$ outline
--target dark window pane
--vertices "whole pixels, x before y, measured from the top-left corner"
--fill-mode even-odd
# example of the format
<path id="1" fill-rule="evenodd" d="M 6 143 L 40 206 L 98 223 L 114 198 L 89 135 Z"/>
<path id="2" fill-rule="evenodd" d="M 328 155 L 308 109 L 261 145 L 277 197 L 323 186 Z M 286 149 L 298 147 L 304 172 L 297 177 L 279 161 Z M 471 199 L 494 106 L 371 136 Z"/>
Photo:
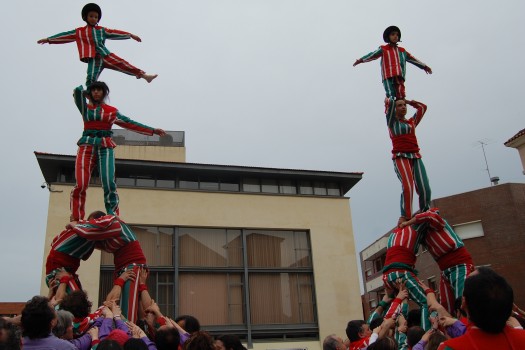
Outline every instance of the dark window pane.
<path id="1" fill-rule="evenodd" d="M 328 182 L 327 185 L 327 194 L 331 196 L 340 196 L 340 189 L 337 183 Z"/>
<path id="2" fill-rule="evenodd" d="M 157 187 L 162 188 L 175 188 L 175 181 L 173 180 L 157 180 Z"/>
<path id="3" fill-rule="evenodd" d="M 246 235 L 248 262 L 248 267 L 267 267 L 271 268 L 311 266 L 310 257 L 310 250 L 307 248 L 308 244 L 306 232 L 276 231 L 246 230 Z"/>
<path id="4" fill-rule="evenodd" d="M 200 189 L 204 190 L 213 191 L 217 191 L 219 188 L 219 184 L 217 179 L 205 178 L 200 178 Z"/>
<path id="5" fill-rule="evenodd" d="M 180 267 L 202 267 L 206 266 L 213 267 L 227 267 L 242 266 L 242 242 L 240 230 L 212 229 L 188 228 L 179 228 L 179 245 Z"/>
<path id="6" fill-rule="evenodd" d="M 207 326 L 218 325 L 235 325 L 244 324 L 243 314 L 242 309 L 243 305 L 242 288 L 242 277 L 240 273 L 181 273 L 179 276 L 179 302 L 180 308 L 179 313 L 193 315 L 200 321 L 201 325 Z"/>
<path id="7" fill-rule="evenodd" d="M 151 179 L 137 178 L 136 185 L 139 187 L 155 187 L 155 180 L 153 179 Z"/>
<path id="8" fill-rule="evenodd" d="M 315 322 L 315 318 L 312 281 L 311 275 L 305 274 L 280 273 L 278 274 L 265 273 L 257 274 L 253 273 L 249 277 L 251 319 L 254 325 L 271 324 L 290 324 L 311 323 Z"/>
<path id="9" fill-rule="evenodd" d="M 182 189 L 198 189 L 199 187 L 199 185 L 197 179 L 183 178 L 179 180 L 179 187 Z"/>
<path id="10" fill-rule="evenodd" d="M 117 186 L 135 186 L 135 179 L 133 178 L 127 178 L 117 177 L 116 180 Z"/>
<path id="11" fill-rule="evenodd" d="M 262 182 L 262 192 L 267 193 L 279 193 L 279 188 L 277 182 L 277 180 L 269 179 L 262 179 L 261 184 Z"/>
<path id="12" fill-rule="evenodd" d="M 317 195 L 327 195 L 327 190 L 324 182 L 314 182 L 314 194 Z"/>
<path id="13" fill-rule="evenodd" d="M 300 190 L 300 194 L 307 195 L 313 195 L 313 189 L 311 183 L 308 181 L 300 181 L 299 186 Z"/>
<path id="14" fill-rule="evenodd" d="M 285 194 L 297 194 L 297 188 L 295 182 L 291 180 L 279 180 L 280 193 Z"/>
<path id="15" fill-rule="evenodd" d="M 243 191 L 248 192 L 259 192 L 261 191 L 259 179 L 244 179 L 243 182 Z"/>
<path id="16" fill-rule="evenodd" d="M 220 186 L 220 190 L 223 191 L 229 191 L 238 192 L 240 187 L 239 183 L 225 181 L 221 181 Z"/>

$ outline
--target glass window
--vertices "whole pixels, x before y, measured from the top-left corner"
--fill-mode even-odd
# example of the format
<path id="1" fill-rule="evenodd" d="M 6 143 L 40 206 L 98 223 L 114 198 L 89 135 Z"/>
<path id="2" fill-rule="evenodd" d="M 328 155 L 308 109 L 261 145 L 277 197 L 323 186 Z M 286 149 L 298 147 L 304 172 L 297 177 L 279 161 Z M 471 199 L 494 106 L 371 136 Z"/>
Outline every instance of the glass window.
<path id="1" fill-rule="evenodd" d="M 296 181 L 288 180 L 279 180 L 279 189 L 280 193 L 285 194 L 297 194 L 297 188 L 295 182 Z"/>
<path id="2" fill-rule="evenodd" d="M 175 181 L 173 180 L 168 180 L 158 179 L 156 185 L 157 187 L 162 188 L 175 188 Z"/>
<path id="3" fill-rule="evenodd" d="M 260 184 L 259 179 L 249 178 L 243 180 L 243 191 L 248 192 L 261 192 Z"/>
<path id="4" fill-rule="evenodd" d="M 314 194 L 317 195 L 327 195 L 327 190 L 326 186 L 324 182 L 314 182 Z"/>
<path id="5" fill-rule="evenodd" d="M 136 186 L 141 187 L 155 187 L 155 181 L 154 179 L 146 178 L 137 178 L 136 182 Z"/>
<path id="6" fill-rule="evenodd" d="M 299 185 L 300 194 L 305 195 L 313 195 L 313 188 L 310 181 L 301 181 L 300 180 Z"/>
<path id="7" fill-rule="evenodd" d="M 230 180 L 221 180 L 220 185 L 220 190 L 223 191 L 228 191 L 237 192 L 241 189 L 240 188 L 239 182 L 235 182 Z"/>
<path id="8" fill-rule="evenodd" d="M 186 267 L 188 266 L 213 267 L 242 266 L 242 242 L 240 230 L 188 228 L 179 228 L 179 246 L 180 266 Z"/>
<path id="9" fill-rule="evenodd" d="M 267 193 L 279 193 L 279 189 L 278 185 L 277 180 L 271 179 L 262 179 L 261 183 L 262 187 L 262 192 Z"/>
<path id="10" fill-rule="evenodd" d="M 271 267 L 275 268 L 288 267 L 311 267 L 310 252 L 307 239 L 306 232 L 272 231 L 246 230 L 246 239 L 248 259 L 248 267 Z"/>
<path id="11" fill-rule="evenodd" d="M 179 314 L 193 315 L 199 320 L 201 324 L 210 326 L 217 325 L 240 325 L 244 324 L 243 312 L 242 281 L 240 273 L 193 273 L 181 273 L 179 276 Z"/>
<path id="12" fill-rule="evenodd" d="M 138 226 L 131 226 L 132 231 L 134 232 L 140 244 L 146 258 L 146 260 L 149 266 L 173 266 L 173 229 L 169 228 L 146 227 Z"/>
<path id="13" fill-rule="evenodd" d="M 210 178 L 202 177 L 198 180 L 200 180 L 200 189 L 202 190 L 215 191 L 219 190 L 219 184 L 217 179 L 213 178 Z"/>
<path id="14" fill-rule="evenodd" d="M 315 322 L 314 313 L 314 309 L 312 281 L 312 277 L 307 274 L 285 273 L 254 273 L 249 276 L 250 292 L 250 299 L 251 319 L 254 325 L 265 324 L 288 324 L 311 323 Z"/>
<path id="15" fill-rule="evenodd" d="M 337 183 L 329 182 L 326 184 L 327 188 L 327 194 L 331 196 L 341 196 L 340 189 Z"/>
<path id="16" fill-rule="evenodd" d="M 197 189 L 199 188 L 199 184 L 196 178 L 182 178 L 180 179 L 179 180 L 179 188 L 184 189 Z"/>
<path id="17" fill-rule="evenodd" d="M 136 179 L 127 177 L 128 178 L 121 177 L 117 177 L 116 180 L 117 186 L 135 186 L 135 180 Z"/>

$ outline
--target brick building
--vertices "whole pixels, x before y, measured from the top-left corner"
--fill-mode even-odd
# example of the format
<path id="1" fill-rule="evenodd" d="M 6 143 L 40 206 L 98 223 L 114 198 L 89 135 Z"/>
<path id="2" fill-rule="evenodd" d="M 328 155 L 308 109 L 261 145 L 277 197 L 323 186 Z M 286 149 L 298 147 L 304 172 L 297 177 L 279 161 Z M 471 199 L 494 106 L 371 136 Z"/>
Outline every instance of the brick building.
<path id="1" fill-rule="evenodd" d="M 466 247 L 471 254 L 476 266 L 488 266 L 505 277 L 514 289 L 516 303 L 521 307 L 525 306 L 525 256 L 522 251 L 525 244 L 525 184 L 508 183 L 454 195 L 433 200 L 432 206 L 440 208 L 441 215 L 448 221 L 464 242 Z M 363 307 L 366 318 L 370 314 L 370 309 L 375 307 L 384 294 L 384 290 L 381 278 L 381 270 L 385 260 L 387 239 L 390 231 L 360 252 L 362 270 L 365 292 L 363 299 Z M 440 272 L 438 267 L 428 252 L 420 250 L 415 268 L 419 271 L 419 278 L 435 289 L 439 284 Z"/>

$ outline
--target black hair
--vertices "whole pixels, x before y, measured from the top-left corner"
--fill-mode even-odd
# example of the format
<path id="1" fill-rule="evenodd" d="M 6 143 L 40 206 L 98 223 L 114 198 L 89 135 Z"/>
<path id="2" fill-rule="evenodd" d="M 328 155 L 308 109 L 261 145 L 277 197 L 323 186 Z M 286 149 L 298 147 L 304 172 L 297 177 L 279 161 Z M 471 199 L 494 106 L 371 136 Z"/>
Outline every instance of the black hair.
<path id="1" fill-rule="evenodd" d="M 425 332 L 420 326 L 413 326 L 407 329 L 407 345 L 411 348 L 417 344 L 421 339 Z"/>
<path id="2" fill-rule="evenodd" d="M 345 331 L 348 338 L 351 342 L 353 342 L 360 339 L 361 338 L 359 334 L 362 330 L 362 326 L 366 323 L 365 322 L 364 320 L 353 320 L 348 322 L 347 326 Z"/>
<path id="3" fill-rule="evenodd" d="M 7 334 L 7 338 L 5 342 L 0 342 L 0 350 L 20 350 L 20 334 L 18 329 L 15 325 L 1 317 L 0 318 L 0 329 Z"/>
<path id="4" fill-rule="evenodd" d="M 368 346 L 367 350 L 396 350 L 398 349 L 398 345 L 396 341 L 392 338 L 387 336 L 387 337 L 380 338 L 373 343 Z"/>
<path id="5" fill-rule="evenodd" d="M 148 350 L 148 346 L 146 344 L 142 339 L 134 338 L 130 338 L 124 343 L 123 350 Z"/>
<path id="6" fill-rule="evenodd" d="M 97 12 L 99 16 L 98 20 L 100 21 L 102 16 L 102 12 L 100 6 L 94 3 L 88 3 L 82 8 L 81 15 L 82 19 L 87 22 L 87 16 L 89 13 L 90 12 Z"/>
<path id="7" fill-rule="evenodd" d="M 427 345 L 425 346 L 425 350 L 436 350 L 442 342 L 446 340 L 446 338 L 444 334 L 439 331 L 436 331 L 430 335 Z"/>
<path id="8" fill-rule="evenodd" d="M 184 327 L 183 327 L 185 331 L 191 334 L 200 330 L 200 324 L 197 318 L 194 317 L 190 315 L 180 315 L 182 316 L 178 316 L 175 320 L 175 322 L 184 321 Z"/>
<path id="9" fill-rule="evenodd" d="M 155 340 L 156 346 L 158 350 L 165 350 L 176 349 L 180 342 L 180 336 L 178 331 L 174 328 L 163 328 L 156 331 L 155 336 Z"/>
<path id="10" fill-rule="evenodd" d="M 117 342 L 118 341 L 107 339 L 103 339 L 98 345 L 97 350 L 123 350 L 122 346 Z"/>
<path id="11" fill-rule="evenodd" d="M 89 97 L 93 100 L 92 95 L 92 90 L 95 89 L 100 89 L 103 91 L 103 95 L 102 100 L 103 100 L 108 97 L 110 92 L 109 88 L 105 82 L 99 81 L 95 81 L 87 88 L 86 92 Z"/>
<path id="12" fill-rule="evenodd" d="M 195 331 L 191 336 L 184 344 L 184 350 L 214 350 L 214 346 L 212 338 L 208 332 L 200 331 Z"/>
<path id="13" fill-rule="evenodd" d="M 76 290 L 65 296 L 60 304 L 60 309 L 68 311 L 72 313 L 75 318 L 84 318 L 88 316 L 91 310 L 92 302 L 88 300 L 88 297 L 86 292 L 82 290 Z"/>
<path id="14" fill-rule="evenodd" d="M 464 291 L 463 295 L 465 299 L 468 317 L 477 327 L 488 333 L 496 334 L 502 331 L 506 324 L 507 319 L 511 316 L 513 305 L 513 291 L 511 287 L 504 278 L 491 269 L 484 267 L 477 268 L 477 274 L 470 275 L 465 281 Z"/>
<path id="15" fill-rule="evenodd" d="M 21 322 L 23 329 L 23 335 L 33 339 L 44 338 L 48 336 L 51 330 L 51 324 L 56 315 L 54 310 L 49 303 L 49 299 L 42 296 L 35 296 L 30 300 L 28 301 L 22 311 Z"/>
<path id="16" fill-rule="evenodd" d="M 242 344 L 238 336 L 232 335 L 222 335 L 215 339 L 222 341 L 226 350 L 247 350 Z"/>
<path id="17" fill-rule="evenodd" d="M 422 325 L 421 324 L 421 310 L 420 308 L 416 308 L 409 311 L 407 315 L 407 327 L 410 328 L 414 326 Z"/>
<path id="18" fill-rule="evenodd" d="M 369 325 L 370 325 L 370 329 L 373 330 L 381 325 L 383 321 L 383 317 L 376 317 L 371 321 Z"/>

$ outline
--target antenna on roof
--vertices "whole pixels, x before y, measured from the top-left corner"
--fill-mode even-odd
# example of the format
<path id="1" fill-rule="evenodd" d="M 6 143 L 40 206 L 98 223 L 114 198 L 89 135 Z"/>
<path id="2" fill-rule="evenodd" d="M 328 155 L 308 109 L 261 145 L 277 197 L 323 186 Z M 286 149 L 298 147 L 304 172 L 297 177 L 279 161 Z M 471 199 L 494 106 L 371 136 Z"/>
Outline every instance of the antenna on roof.
<path id="1" fill-rule="evenodd" d="M 481 146 L 483 153 L 486 166 L 486 170 L 488 174 L 489 179 L 491 186 L 498 185 L 499 180 L 500 180 L 498 176 L 494 176 L 494 177 L 491 176 L 488 163 L 484 147 L 484 146 L 488 144 L 485 141 L 481 140 L 479 141 L 477 141 Z"/>

